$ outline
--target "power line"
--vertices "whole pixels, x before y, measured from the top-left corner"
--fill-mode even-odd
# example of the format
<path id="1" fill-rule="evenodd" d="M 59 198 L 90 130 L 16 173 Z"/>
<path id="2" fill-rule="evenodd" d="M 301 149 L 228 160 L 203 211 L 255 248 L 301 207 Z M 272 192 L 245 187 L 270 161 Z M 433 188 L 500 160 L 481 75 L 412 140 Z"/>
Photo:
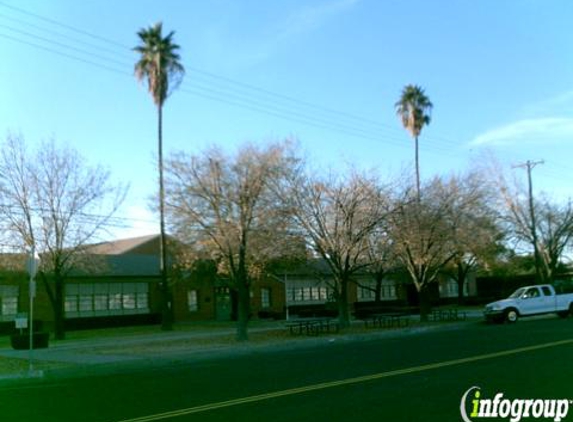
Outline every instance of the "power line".
<path id="1" fill-rule="evenodd" d="M 316 126 L 317 120 L 321 120 L 319 127 L 329 130 L 340 131 L 340 117 L 368 125 L 379 130 L 383 128 L 396 132 L 401 132 L 398 128 L 384 125 L 379 122 L 345 112 L 328 108 L 282 94 L 277 93 L 261 88 L 214 74 L 194 67 L 190 67 L 191 71 L 204 77 L 221 81 L 233 85 L 233 90 L 250 90 L 249 99 L 242 98 L 241 101 L 250 102 L 250 109 L 257 112 L 263 112 L 262 108 L 271 108 L 266 102 L 270 100 L 261 99 L 260 95 L 255 99 L 253 99 L 252 91 L 274 99 L 273 105 L 278 100 L 292 104 L 298 107 L 308 107 L 327 115 L 331 117 L 310 117 L 304 112 L 288 110 L 274 110 L 273 116 L 289 120 L 294 120 L 292 114 L 305 114 L 304 120 L 295 120 L 304 124 L 312 124 Z M 49 18 L 44 17 L 17 7 L 10 6 L 0 2 L 0 6 L 8 8 L 74 32 L 81 35 L 90 37 L 126 51 L 129 47 L 108 38 L 102 37 Z M 6 38 L 25 43 L 31 46 L 42 49 L 109 70 L 120 73 L 119 69 L 97 63 L 92 60 L 78 57 L 36 44 L 2 34 Z M 45 42 L 52 43 L 88 56 L 92 58 L 97 57 L 105 61 L 127 67 L 127 62 L 117 60 L 94 54 L 85 50 L 25 32 L 27 36 L 39 38 Z M 359 136 L 371 130 L 363 127 L 353 127 L 349 129 L 350 124 L 345 124 L 344 133 L 365 138 L 370 138 L 379 141 L 378 137 L 384 137 L 384 141 L 390 138 L 387 134 L 370 132 L 367 136 Z M 194 86 L 190 89 L 206 90 L 210 100 L 224 102 L 219 88 L 219 97 L 212 95 L 216 89 L 200 86 Z M 94 47 L 93 44 L 68 37 L 66 39 Z M 243 105 L 227 101 L 232 105 L 244 107 Z M 35 26 L 39 30 L 55 32 Z M 253 102 L 258 107 L 255 111 L 252 106 Z M 188 85 L 196 84 L 194 79 Z M 16 30 L 21 34 L 26 31 Z M 229 93 L 222 93 L 222 95 L 229 96 Z M 402 139 L 399 145 L 403 145 Z M 60 37 L 60 33 L 55 33 Z"/>
<path id="2" fill-rule="evenodd" d="M 17 24 L 26 26 L 33 29 L 47 33 L 54 36 L 68 40 L 70 40 L 69 36 L 57 31 L 30 23 L 30 22 L 0 13 L 0 17 L 12 22 L 16 22 Z M 123 48 L 121 53 L 117 50 L 113 50 L 93 43 L 78 39 L 72 40 L 75 42 L 118 57 L 123 57 L 124 53 Z"/>
<path id="3" fill-rule="evenodd" d="M 30 46 L 39 49 L 71 59 L 78 61 L 110 71 L 116 73 L 120 73 L 125 75 L 125 73 L 116 69 L 90 60 L 75 56 L 71 54 L 64 53 L 42 45 L 19 39 L 15 37 L 2 33 L 0 33 L 0 37 L 7 39 Z"/>
<path id="4" fill-rule="evenodd" d="M 3 2 L 0 2 L 0 6 L 13 10 L 25 15 L 33 17 L 40 20 L 66 29 L 71 31 L 88 37 L 97 40 L 113 45 L 124 48 L 127 47 L 113 40 L 103 37 L 94 34 L 89 32 L 72 26 L 50 18 L 45 17 L 12 5 L 7 4 Z"/>
<path id="5" fill-rule="evenodd" d="M 385 141 L 396 140 L 395 145 L 404 146 L 403 140 L 393 137 L 384 134 L 334 123 L 328 120 L 316 118 L 299 112 L 287 110 L 283 108 L 275 107 L 239 96 L 208 88 L 199 86 L 190 88 L 181 88 L 182 91 L 192 95 L 235 106 L 280 118 L 301 123 L 312 126 L 378 142 Z M 2 37 L 59 55 L 110 71 L 125 76 L 131 76 L 128 72 L 71 54 L 5 34 L 0 33 L 0 37 Z M 53 43 L 57 45 L 61 45 L 61 43 L 55 43 L 42 37 L 38 37 L 32 34 L 27 33 L 25 34 L 49 43 Z M 64 47 L 78 52 L 82 54 L 89 55 L 89 53 L 80 49 L 69 46 Z M 441 146 L 432 145 L 432 149 L 437 149 Z M 229 99 L 229 97 L 235 98 L 235 101 Z M 115 60 L 114 63 L 123 64 Z M 198 89 L 205 92 L 197 92 Z"/>
<path id="6" fill-rule="evenodd" d="M 384 142 L 407 148 L 403 137 L 391 136 L 381 130 L 390 130 L 397 133 L 404 133 L 401 129 L 386 125 L 374 120 L 319 105 L 222 76 L 193 67 L 188 67 L 195 76 L 188 82 L 183 82 L 182 91 L 190 95 L 271 116 L 376 142 Z M 131 67 L 131 63 L 126 60 L 113 59 L 73 46 L 6 25 L 0 25 L 9 30 L 47 44 L 52 47 L 25 40 L 5 33 L 0 33 L 0 37 L 86 64 L 129 77 L 133 76 L 124 68 Z M 58 21 L 25 10 L 0 1 L 0 6 L 38 20 L 99 42 L 109 45 L 112 49 L 63 34 L 4 14 L 0 14 L 4 18 L 56 36 L 106 53 L 110 53 L 117 57 L 123 57 L 126 52 L 132 50 L 129 46 Z M 432 136 L 425 136 L 426 141 L 438 140 L 441 142 L 424 142 L 420 149 L 451 155 L 457 155 L 451 149 L 459 144 L 442 137 Z M 209 86 L 212 79 L 226 84 L 225 88 Z M 73 51 L 78 54 L 67 53 L 53 47 L 53 45 Z M 310 108 L 319 114 L 310 114 L 300 109 Z M 553 172 L 552 179 L 562 178 Z M 285 103 L 295 107 L 289 109 Z M 95 57 L 104 63 L 92 59 Z M 199 85 L 206 82 L 207 86 Z M 568 170 L 566 166 L 561 167 Z M 77 54 L 89 57 L 82 57 Z"/>
<path id="7" fill-rule="evenodd" d="M 77 53 L 84 54 L 88 54 L 93 57 L 116 64 L 124 65 L 124 63 L 117 60 L 107 58 L 107 57 L 96 54 L 91 53 L 79 48 L 60 42 L 48 39 L 44 37 L 33 34 L 29 32 L 18 29 L 4 24 L 0 24 L 0 28 L 8 29 L 10 31 L 14 32 L 30 37 L 34 38 L 47 43 L 56 45 L 56 46 L 71 50 Z"/>
<path id="8" fill-rule="evenodd" d="M 83 212 L 78 212 L 74 214 L 81 219 L 84 219 L 79 222 L 93 222 L 99 220 L 105 219 L 108 223 L 117 225 L 123 227 L 128 223 L 132 222 L 141 223 L 155 223 L 155 221 L 141 218 L 125 217 L 110 216 L 102 214 Z M 13 205 L 4 205 L 0 204 L 0 208 L 4 214 L 11 213 L 12 215 L 17 214 L 23 215 L 24 211 L 20 207 Z M 46 214 L 52 214 L 51 210 L 36 207 L 32 207 L 28 210 L 33 213 Z"/>

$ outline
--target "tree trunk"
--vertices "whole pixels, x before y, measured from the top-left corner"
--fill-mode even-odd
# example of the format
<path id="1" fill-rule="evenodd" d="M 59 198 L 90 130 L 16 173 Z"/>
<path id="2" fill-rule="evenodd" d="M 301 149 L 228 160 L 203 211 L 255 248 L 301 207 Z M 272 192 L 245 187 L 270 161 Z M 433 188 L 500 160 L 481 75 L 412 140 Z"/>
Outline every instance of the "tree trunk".
<path id="1" fill-rule="evenodd" d="M 350 313 L 348 299 L 348 279 L 344 276 L 340 281 L 340 291 L 338 297 L 339 324 L 340 328 L 346 328 L 350 326 Z"/>
<path id="2" fill-rule="evenodd" d="M 248 341 L 248 324 L 250 316 L 250 295 L 249 282 L 246 264 L 246 245 L 247 241 L 245 236 L 243 236 L 239 250 L 239 258 L 236 285 L 237 285 L 238 301 L 237 336 L 237 341 Z"/>
<path id="3" fill-rule="evenodd" d="M 420 184 L 420 180 L 419 159 L 419 153 L 418 136 L 416 136 L 415 139 L 415 161 L 416 183 L 416 196 L 418 204 L 420 204 L 421 200 Z"/>
<path id="4" fill-rule="evenodd" d="M 248 324 L 250 316 L 250 293 L 248 281 L 248 277 L 245 266 L 244 259 L 241 255 L 239 258 L 239 267 L 236 281 L 238 301 L 237 306 L 237 326 L 236 339 L 240 342 L 248 341 Z M 241 252 L 238 254 L 242 255 Z"/>
<path id="5" fill-rule="evenodd" d="M 55 287 L 54 308 L 54 319 L 55 327 L 54 331 L 56 340 L 65 340 L 65 326 L 64 303 L 64 282 L 63 278 L 60 274 L 56 273 L 54 276 Z"/>
<path id="6" fill-rule="evenodd" d="M 375 289 L 375 302 L 376 304 L 380 304 L 382 300 L 382 283 L 384 276 L 382 273 L 378 272 L 376 275 L 375 282 L 376 282 Z"/>
<path id="7" fill-rule="evenodd" d="M 419 292 L 420 319 L 420 320 L 424 322 L 428 321 L 428 317 L 431 311 L 431 295 L 429 285 L 425 283 L 421 285 Z"/>
<path id="8" fill-rule="evenodd" d="M 464 303 L 464 287 L 466 279 L 467 271 L 464 269 L 462 264 L 457 264 L 457 277 L 456 281 L 458 286 L 458 305 L 463 305 Z"/>
<path id="9" fill-rule="evenodd" d="M 166 266 L 167 258 L 167 249 L 166 245 L 164 205 L 165 199 L 163 169 L 163 157 L 162 134 L 162 105 L 158 105 L 158 160 L 159 182 L 159 201 L 160 223 L 160 252 L 159 260 L 161 300 L 162 319 L 161 328 L 165 331 L 171 331 L 173 328 L 173 314 L 171 293 L 168 281 Z"/>
<path id="10" fill-rule="evenodd" d="M 250 294 L 249 287 L 246 282 L 246 280 L 242 281 L 239 281 L 237 288 L 238 298 L 238 308 L 237 325 L 236 340 L 240 342 L 248 341 L 248 325 L 250 314 Z"/>

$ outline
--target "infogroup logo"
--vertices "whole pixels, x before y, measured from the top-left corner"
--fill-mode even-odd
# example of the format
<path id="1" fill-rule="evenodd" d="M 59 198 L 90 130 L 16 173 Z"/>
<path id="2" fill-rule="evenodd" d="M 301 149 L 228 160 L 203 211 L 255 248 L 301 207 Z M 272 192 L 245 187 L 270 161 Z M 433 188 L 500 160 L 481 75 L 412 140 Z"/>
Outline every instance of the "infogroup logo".
<path id="1" fill-rule="evenodd" d="M 483 398 L 480 387 L 474 386 L 467 390 L 462 397 L 460 405 L 460 412 L 464 422 L 475 422 L 482 418 L 500 418 L 505 419 L 509 418 L 509 422 L 518 422 L 525 418 L 553 420 L 555 422 L 559 422 L 566 418 L 573 401 L 568 399 L 510 399 L 504 398 L 504 394 L 500 392 L 496 393 L 492 398 Z"/>

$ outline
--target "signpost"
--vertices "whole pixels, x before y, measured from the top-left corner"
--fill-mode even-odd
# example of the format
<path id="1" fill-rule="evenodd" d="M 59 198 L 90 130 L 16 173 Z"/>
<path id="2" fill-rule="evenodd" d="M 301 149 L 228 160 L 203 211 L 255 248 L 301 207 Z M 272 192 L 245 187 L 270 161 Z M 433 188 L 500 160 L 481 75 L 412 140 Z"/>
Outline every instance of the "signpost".
<path id="1" fill-rule="evenodd" d="M 33 246 L 28 258 L 26 266 L 30 278 L 29 281 L 29 313 L 30 317 L 29 330 L 29 373 L 32 374 L 33 372 L 33 349 L 34 345 L 33 338 L 33 310 L 34 298 L 36 294 L 36 286 L 35 277 L 37 273 L 40 262 L 39 256 L 37 254 Z"/>
<path id="2" fill-rule="evenodd" d="M 16 329 L 20 330 L 20 334 L 22 334 L 22 330 L 28 328 L 28 314 L 26 313 L 18 313 L 15 318 L 15 325 Z"/>

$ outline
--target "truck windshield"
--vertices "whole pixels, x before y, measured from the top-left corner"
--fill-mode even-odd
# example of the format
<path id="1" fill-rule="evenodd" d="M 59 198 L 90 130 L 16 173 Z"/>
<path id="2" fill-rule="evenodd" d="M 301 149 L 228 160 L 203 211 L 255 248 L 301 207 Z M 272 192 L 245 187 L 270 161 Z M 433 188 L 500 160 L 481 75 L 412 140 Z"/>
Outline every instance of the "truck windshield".
<path id="1" fill-rule="evenodd" d="M 510 295 L 510 296 L 508 297 L 513 299 L 521 297 L 523 293 L 524 293 L 526 289 L 524 288 L 520 288 Z"/>

